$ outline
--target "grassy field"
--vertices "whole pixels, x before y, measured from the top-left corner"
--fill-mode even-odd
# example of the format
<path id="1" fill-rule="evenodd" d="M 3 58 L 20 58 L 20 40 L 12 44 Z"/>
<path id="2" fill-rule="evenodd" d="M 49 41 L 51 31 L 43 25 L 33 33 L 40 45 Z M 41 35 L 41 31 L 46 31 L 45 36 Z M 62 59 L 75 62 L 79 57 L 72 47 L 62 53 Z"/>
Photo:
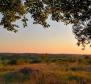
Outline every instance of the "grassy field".
<path id="1" fill-rule="evenodd" d="M 0 84 L 91 84 L 91 59 L 90 55 L 85 55 L 61 54 L 19 54 L 1 53 L 0 56 Z"/>

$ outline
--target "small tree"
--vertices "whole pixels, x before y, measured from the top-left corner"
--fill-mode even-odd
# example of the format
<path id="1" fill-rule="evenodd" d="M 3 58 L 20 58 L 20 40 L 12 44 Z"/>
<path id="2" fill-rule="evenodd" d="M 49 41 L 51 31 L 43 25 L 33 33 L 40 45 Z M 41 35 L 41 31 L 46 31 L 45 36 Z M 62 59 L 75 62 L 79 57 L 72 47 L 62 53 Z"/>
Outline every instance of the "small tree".
<path id="1" fill-rule="evenodd" d="M 16 65 L 17 64 L 17 60 L 15 59 L 11 59 L 13 60 L 10 60 L 8 64 L 12 65 Z"/>

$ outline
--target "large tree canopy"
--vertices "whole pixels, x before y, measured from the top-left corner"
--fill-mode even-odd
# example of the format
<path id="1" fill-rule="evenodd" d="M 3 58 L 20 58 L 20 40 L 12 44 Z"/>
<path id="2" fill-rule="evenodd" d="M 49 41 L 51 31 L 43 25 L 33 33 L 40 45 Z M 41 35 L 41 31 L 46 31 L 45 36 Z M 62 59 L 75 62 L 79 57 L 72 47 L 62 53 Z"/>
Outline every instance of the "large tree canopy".
<path id="1" fill-rule="evenodd" d="M 7 30 L 16 32 L 18 27 L 20 26 L 14 23 L 16 22 L 14 21 L 21 20 L 22 23 L 23 21 L 23 26 L 26 27 L 27 25 L 28 17 L 27 19 L 26 14 L 29 13 L 34 20 L 33 24 L 40 24 L 44 26 L 42 27 L 47 27 L 51 26 L 47 23 L 46 19 L 47 20 L 49 15 L 51 16 L 51 20 L 59 22 L 60 21 L 61 21 L 67 24 L 73 24 L 73 26 L 72 30 L 75 35 L 75 37 L 78 41 L 77 44 L 78 46 L 81 45 L 84 47 L 85 47 L 85 45 L 90 43 L 91 39 L 91 0 L 0 0 L 0 14 L 3 16 L 0 21 L 0 25 L 4 26 L 2 27 L 7 29 Z"/>

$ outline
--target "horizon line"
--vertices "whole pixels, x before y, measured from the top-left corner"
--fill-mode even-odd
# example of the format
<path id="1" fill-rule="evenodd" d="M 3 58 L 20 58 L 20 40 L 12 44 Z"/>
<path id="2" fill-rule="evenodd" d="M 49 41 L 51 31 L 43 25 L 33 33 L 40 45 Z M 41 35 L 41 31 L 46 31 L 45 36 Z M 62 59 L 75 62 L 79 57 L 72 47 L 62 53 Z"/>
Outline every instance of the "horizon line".
<path id="1" fill-rule="evenodd" d="M 46 53 L 42 52 L 44 53 L 38 52 L 0 52 L 0 54 L 62 54 L 75 55 L 91 55 L 91 54 L 87 54 L 77 53 Z"/>

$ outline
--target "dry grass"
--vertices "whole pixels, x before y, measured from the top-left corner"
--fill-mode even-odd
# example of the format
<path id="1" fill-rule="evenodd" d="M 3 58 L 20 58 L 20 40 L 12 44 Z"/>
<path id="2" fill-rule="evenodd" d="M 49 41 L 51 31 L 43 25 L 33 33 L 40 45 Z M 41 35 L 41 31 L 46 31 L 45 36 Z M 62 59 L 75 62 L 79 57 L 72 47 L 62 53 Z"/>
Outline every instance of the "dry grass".
<path id="1" fill-rule="evenodd" d="M 14 65 L 8 65 L 10 64 L 0 66 L 0 84 L 91 84 L 91 64 L 89 60 L 91 60 L 90 58 L 81 58 L 81 59 L 79 62 L 79 57 L 76 57 L 76 59 L 72 61 L 71 58 L 73 59 L 75 57 L 71 57 L 70 60 L 67 56 L 67 58 L 61 58 L 61 60 L 59 56 L 56 60 L 56 58 L 49 58 L 43 57 L 43 58 L 42 62 L 40 59 L 41 62 L 37 63 L 23 63 L 22 65 L 22 63 Z M 23 62 L 27 60 L 22 60 Z M 18 60 L 19 62 L 19 59 Z M 43 62 L 44 61 L 46 62 Z"/>

